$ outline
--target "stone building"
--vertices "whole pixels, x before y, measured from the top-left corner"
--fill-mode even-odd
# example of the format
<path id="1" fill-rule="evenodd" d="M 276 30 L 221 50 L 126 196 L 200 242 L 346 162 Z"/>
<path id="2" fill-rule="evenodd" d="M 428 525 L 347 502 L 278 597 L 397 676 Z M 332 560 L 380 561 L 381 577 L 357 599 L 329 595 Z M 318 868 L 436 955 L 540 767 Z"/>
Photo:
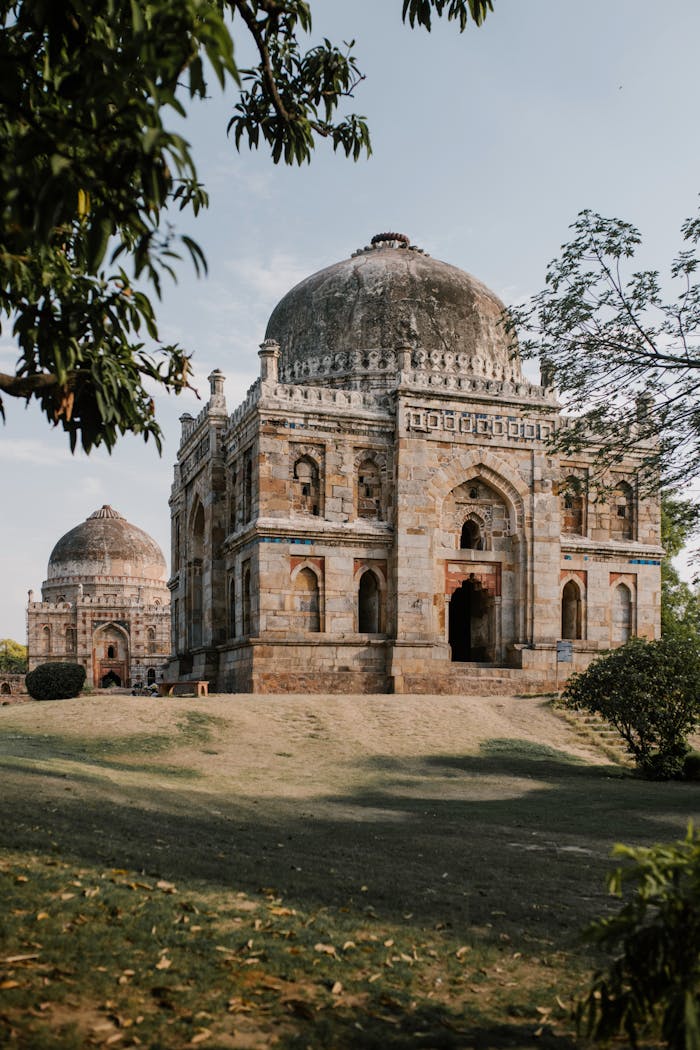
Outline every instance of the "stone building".
<path id="1" fill-rule="evenodd" d="M 24 673 L 9 673 L 0 671 L 0 704 L 8 702 L 5 698 L 22 694 L 26 695 L 25 677 Z"/>
<path id="2" fill-rule="evenodd" d="M 27 611 L 28 669 L 49 661 L 78 662 L 86 668 L 86 684 L 96 687 L 114 685 L 129 686 L 137 682 L 155 681 L 168 657 L 170 642 L 170 596 L 166 582 L 167 569 L 163 553 L 155 541 L 109 506 L 104 506 L 66 534 L 56 543 L 49 560 L 47 578 L 42 585 L 42 601 L 36 603 L 30 590 Z"/>
<path id="3" fill-rule="evenodd" d="M 554 456 L 547 440 L 563 422 L 553 388 L 526 380 L 516 349 L 501 324 L 502 302 L 479 281 L 451 265 L 431 259 L 400 234 L 385 234 L 351 257 L 302 281 L 283 298 L 271 315 L 260 353 L 261 371 L 243 403 L 229 414 L 221 372 L 211 373 L 211 398 L 196 419 L 185 414 L 172 492 L 172 655 L 168 678 L 206 678 L 221 691 L 472 692 L 551 687 L 559 675 L 631 636 L 658 637 L 660 628 L 660 523 L 658 502 L 641 495 L 635 459 L 627 457 L 608 480 L 612 496 L 596 492 L 589 458 Z M 573 663 L 557 667 L 557 641 L 572 640 Z"/>

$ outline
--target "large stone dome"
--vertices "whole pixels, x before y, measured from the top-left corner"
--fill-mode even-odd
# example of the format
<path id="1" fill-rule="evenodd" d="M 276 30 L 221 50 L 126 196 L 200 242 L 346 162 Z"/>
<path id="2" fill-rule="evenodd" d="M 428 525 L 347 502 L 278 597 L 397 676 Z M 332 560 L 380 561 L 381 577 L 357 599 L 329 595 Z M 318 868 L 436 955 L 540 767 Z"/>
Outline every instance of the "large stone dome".
<path id="1" fill-rule="evenodd" d="M 276 306 L 267 325 L 266 338 L 280 343 L 280 369 L 284 377 L 313 375 L 316 367 L 306 367 L 330 355 L 357 356 L 358 352 L 390 351 L 410 345 L 415 352 L 453 354 L 463 371 L 518 381 L 521 377 L 519 360 L 513 353 L 513 345 L 501 322 L 504 306 L 495 294 L 474 277 L 456 267 L 429 257 L 401 234 L 381 234 L 374 237 L 371 246 L 354 253 L 352 257 L 319 271 L 292 288 Z"/>
<path id="2" fill-rule="evenodd" d="M 95 577 L 116 577 L 163 583 L 166 579 L 166 562 L 160 547 L 147 533 L 130 523 L 110 506 L 105 505 L 59 539 L 51 553 L 48 566 L 47 584 L 76 578 L 87 579 Z"/>

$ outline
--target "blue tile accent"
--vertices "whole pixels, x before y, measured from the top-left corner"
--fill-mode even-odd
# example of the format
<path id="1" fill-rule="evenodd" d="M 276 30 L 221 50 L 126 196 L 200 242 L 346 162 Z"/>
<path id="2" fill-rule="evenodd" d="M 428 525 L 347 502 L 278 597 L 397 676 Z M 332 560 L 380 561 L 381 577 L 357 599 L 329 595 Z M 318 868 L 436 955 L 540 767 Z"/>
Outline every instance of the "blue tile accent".
<path id="1" fill-rule="evenodd" d="M 258 542 L 267 543 L 286 543 L 306 545 L 312 545 L 314 541 L 310 539 L 279 537 L 272 537 L 267 536 L 258 538 Z"/>

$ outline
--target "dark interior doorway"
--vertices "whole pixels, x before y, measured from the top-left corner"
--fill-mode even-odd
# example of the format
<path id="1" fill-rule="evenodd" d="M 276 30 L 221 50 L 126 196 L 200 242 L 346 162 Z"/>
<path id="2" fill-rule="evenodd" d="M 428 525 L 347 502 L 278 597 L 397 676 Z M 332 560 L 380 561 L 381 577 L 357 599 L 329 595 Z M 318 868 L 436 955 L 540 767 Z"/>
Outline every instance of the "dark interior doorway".
<path id="1" fill-rule="evenodd" d="M 121 686 L 121 678 L 113 670 L 109 670 L 103 677 L 101 681 L 101 688 L 108 688 L 112 686 Z"/>
<path id="2" fill-rule="evenodd" d="M 358 632 L 375 634 L 380 632 L 380 592 L 377 578 L 372 571 L 365 571 L 360 580 L 358 596 Z"/>
<path id="3" fill-rule="evenodd" d="M 448 637 L 451 648 L 451 658 L 453 662 L 478 662 L 487 661 L 488 615 L 487 594 L 478 584 L 466 579 L 452 595 L 449 607 L 449 620 Z"/>

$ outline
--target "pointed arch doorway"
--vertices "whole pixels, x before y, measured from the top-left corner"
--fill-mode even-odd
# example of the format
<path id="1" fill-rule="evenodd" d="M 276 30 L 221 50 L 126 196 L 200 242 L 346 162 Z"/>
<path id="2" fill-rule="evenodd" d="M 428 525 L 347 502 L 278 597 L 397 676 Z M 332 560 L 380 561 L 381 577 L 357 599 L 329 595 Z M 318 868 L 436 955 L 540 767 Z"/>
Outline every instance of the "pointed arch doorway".
<path id="1" fill-rule="evenodd" d="M 93 661 L 93 680 L 101 688 L 126 685 L 129 681 L 130 669 L 130 641 L 129 634 L 123 622 L 118 623 L 111 621 L 99 625 L 94 632 L 92 649 Z"/>
<path id="2" fill-rule="evenodd" d="M 492 617 L 491 612 L 493 601 L 479 581 L 469 579 L 464 581 L 452 594 L 449 605 L 448 639 L 451 649 L 451 662 L 484 662 L 491 659 L 489 654 L 492 650 L 493 640 Z"/>

